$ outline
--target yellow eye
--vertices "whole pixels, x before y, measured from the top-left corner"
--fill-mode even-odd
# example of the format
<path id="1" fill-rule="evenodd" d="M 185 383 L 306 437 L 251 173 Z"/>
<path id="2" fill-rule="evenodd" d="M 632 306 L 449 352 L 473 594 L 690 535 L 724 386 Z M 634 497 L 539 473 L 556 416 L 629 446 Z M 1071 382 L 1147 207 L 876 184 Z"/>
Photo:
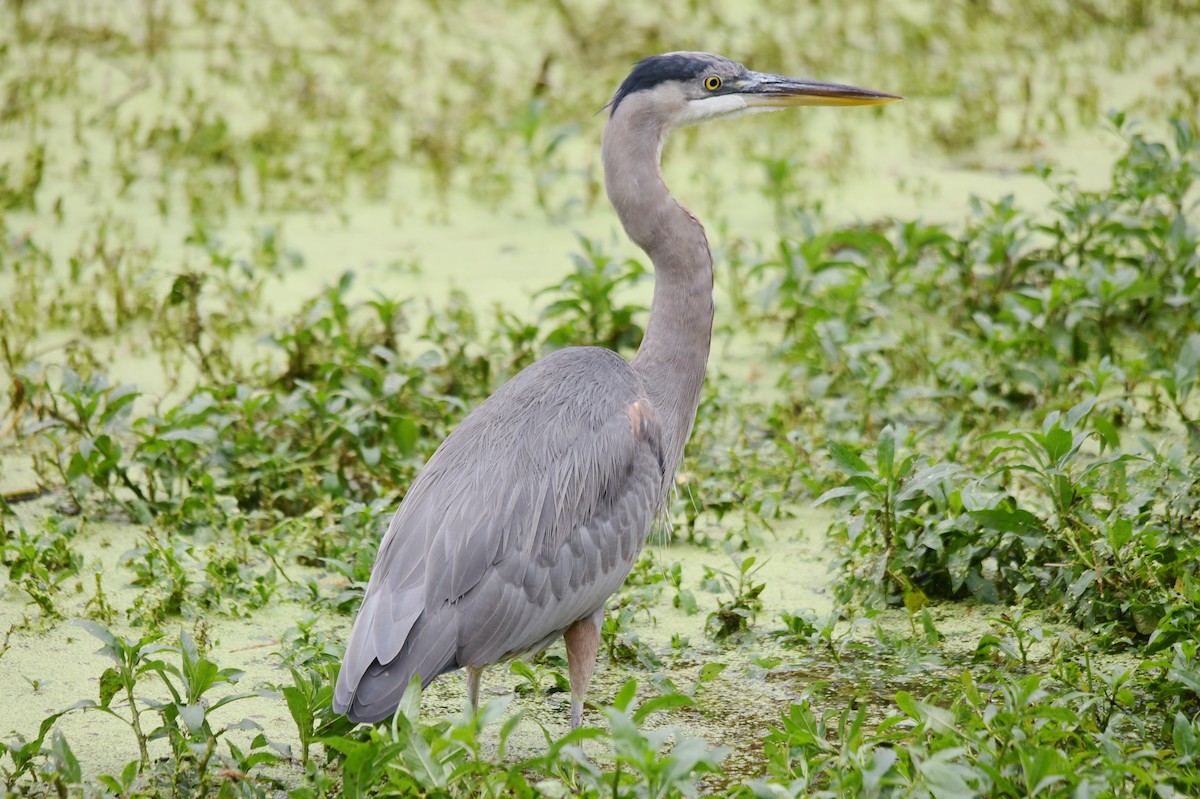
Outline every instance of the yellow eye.
<path id="1" fill-rule="evenodd" d="M 722 83 L 721 78 L 715 75 L 711 75 L 705 79 L 704 84 L 705 88 L 710 91 L 715 91 L 721 87 Z"/>

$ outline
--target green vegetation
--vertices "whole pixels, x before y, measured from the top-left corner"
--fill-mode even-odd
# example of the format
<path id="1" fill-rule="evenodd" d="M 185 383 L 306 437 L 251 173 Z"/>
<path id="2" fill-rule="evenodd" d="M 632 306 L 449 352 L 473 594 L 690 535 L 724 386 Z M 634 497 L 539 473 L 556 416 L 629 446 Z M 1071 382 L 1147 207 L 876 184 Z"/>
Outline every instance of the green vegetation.
<path id="1" fill-rule="evenodd" d="M 0 8 L 0 777 L 6 795 L 51 796 L 696 796 L 1183 796 L 1200 794 L 1200 86 L 1196 10 L 1173 2 L 890 4 L 762 4 L 741 12 L 702 0 L 629 13 L 617 3 L 531 5 L 155 1 L 104 12 L 49 0 L 11 0 Z M 636 57 L 684 46 L 724 52 L 759 68 L 817 75 L 905 93 L 910 101 L 878 112 L 785 114 L 677 137 L 666 176 L 707 223 L 716 252 L 719 303 L 713 365 L 669 519 L 612 602 L 602 630 L 602 661 L 583 729 L 566 734 L 566 666 L 557 648 L 484 678 L 505 695 L 466 715 L 452 677 L 409 692 L 392 722 L 360 730 L 330 709 L 344 639 L 389 516 L 426 458 L 468 409 L 544 352 L 581 342 L 633 352 L 642 334 L 649 264 L 619 236 L 601 198 L 596 111 Z M 481 241 L 466 272 L 425 253 L 450 238 Z M 966 171 L 984 187 L 955 206 L 953 175 Z M 854 185 L 896 196 L 884 210 Z"/>

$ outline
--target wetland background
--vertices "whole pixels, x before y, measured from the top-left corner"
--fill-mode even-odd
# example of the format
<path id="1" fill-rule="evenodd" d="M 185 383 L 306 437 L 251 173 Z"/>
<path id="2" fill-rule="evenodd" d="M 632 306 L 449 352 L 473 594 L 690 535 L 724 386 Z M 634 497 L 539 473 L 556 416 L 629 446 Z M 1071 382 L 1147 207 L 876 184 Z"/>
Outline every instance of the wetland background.
<path id="1" fill-rule="evenodd" d="M 8 794 L 100 796 L 671 795 L 804 796 L 1182 796 L 1200 793 L 1200 665 L 1197 661 L 1200 266 L 1196 179 L 1200 169 L 1200 10 L 1185 2 L 726 3 L 318 2 L 63 2 L 6 0 L 0 33 L 0 778 Z M 491 705 L 476 720 L 462 714 L 462 681 L 443 677 L 387 727 L 354 731 L 328 710 L 331 680 L 382 530 L 418 467 L 462 415 L 514 372 L 554 347 L 593 342 L 633 353 L 650 293 L 648 263 L 622 235 L 601 191 L 598 112 L 638 57 L 675 48 L 717 51 L 758 69 L 855 83 L 905 95 L 907 102 L 878 109 L 815 109 L 757 117 L 675 134 L 663 165 L 668 185 L 706 224 L 716 257 L 718 317 L 707 388 L 670 518 L 610 607 L 587 730 L 567 736 L 562 649 L 484 676 Z"/>

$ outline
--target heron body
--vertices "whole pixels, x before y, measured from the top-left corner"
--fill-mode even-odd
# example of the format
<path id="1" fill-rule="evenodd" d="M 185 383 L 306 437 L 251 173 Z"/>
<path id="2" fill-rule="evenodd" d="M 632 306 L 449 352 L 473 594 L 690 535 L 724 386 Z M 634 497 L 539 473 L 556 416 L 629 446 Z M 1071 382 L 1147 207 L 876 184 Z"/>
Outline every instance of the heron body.
<path id="1" fill-rule="evenodd" d="M 557 351 L 521 371 L 467 416 L 431 457 L 409 489 L 384 536 L 335 687 L 334 709 L 361 723 L 390 718 L 414 674 L 425 683 L 450 670 L 467 668 L 469 697 L 475 706 L 482 667 L 544 648 L 562 635 L 566 642 L 572 692 L 571 725 L 579 726 L 586 689 L 594 667 L 605 601 L 624 581 L 665 503 L 694 421 L 709 353 L 713 315 L 711 253 L 701 224 L 670 196 L 658 165 L 664 138 L 675 127 L 748 111 L 796 105 L 870 104 L 894 101 L 896 96 L 857 88 L 755 73 L 730 60 L 703 53 L 671 53 L 642 60 L 614 95 L 603 141 L 606 188 L 626 232 L 649 256 L 655 268 L 655 289 L 643 342 L 631 363 L 605 348 L 577 347 Z"/>

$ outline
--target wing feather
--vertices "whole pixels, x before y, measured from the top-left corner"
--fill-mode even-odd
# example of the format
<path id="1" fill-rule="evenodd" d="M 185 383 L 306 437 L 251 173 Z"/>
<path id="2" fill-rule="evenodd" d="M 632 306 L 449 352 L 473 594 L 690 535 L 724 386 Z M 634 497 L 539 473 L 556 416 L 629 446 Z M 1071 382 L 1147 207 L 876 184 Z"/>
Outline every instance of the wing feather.
<path id="1" fill-rule="evenodd" d="M 625 579 L 665 495 L 667 480 L 662 467 L 661 435 L 639 378 L 619 355 L 595 347 L 561 350 L 525 369 L 468 416 L 430 459 L 410 489 L 384 537 L 335 688 L 335 709 L 359 721 L 376 721 L 391 714 L 414 673 L 425 682 L 452 668 L 484 665 L 545 646 L 573 622 L 596 611 Z"/>

